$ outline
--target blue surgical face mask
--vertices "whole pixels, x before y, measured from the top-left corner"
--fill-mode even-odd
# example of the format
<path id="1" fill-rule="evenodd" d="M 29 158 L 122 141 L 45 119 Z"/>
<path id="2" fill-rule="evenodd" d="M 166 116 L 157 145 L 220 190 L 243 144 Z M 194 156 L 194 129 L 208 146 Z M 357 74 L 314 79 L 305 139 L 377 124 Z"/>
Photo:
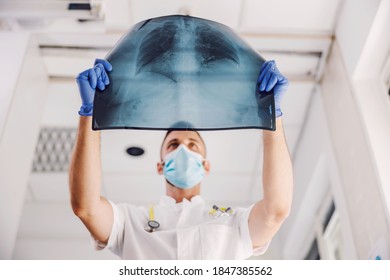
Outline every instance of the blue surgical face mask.
<path id="1" fill-rule="evenodd" d="M 175 186 L 179 188 L 184 189 L 190 188 L 195 186 L 202 181 L 205 174 L 205 170 L 203 164 L 203 157 L 199 154 L 189 150 L 185 145 L 181 144 L 177 149 L 170 153 L 165 156 L 164 161 L 163 173 L 168 182 Z"/>

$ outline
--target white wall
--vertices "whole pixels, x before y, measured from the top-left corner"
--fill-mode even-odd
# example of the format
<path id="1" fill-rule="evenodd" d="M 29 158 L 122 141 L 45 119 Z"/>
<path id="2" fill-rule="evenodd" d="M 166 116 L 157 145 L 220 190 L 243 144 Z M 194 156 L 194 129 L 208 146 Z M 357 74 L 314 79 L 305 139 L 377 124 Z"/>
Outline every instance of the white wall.
<path id="1" fill-rule="evenodd" d="M 47 81 L 45 69 L 36 43 L 31 39 L 29 34 L 23 33 L 5 33 L 0 33 L 1 48 L 0 53 L 0 61 L 5 62 L 1 67 L 0 73 L 2 89 L 2 97 L 1 114 L 0 157 L 0 259 L 11 259 L 13 251 L 21 214 L 36 141 L 38 134 L 41 116 L 46 98 L 46 89 Z"/>
<path id="2" fill-rule="evenodd" d="M 367 140 L 370 146 L 370 153 L 375 162 L 375 167 L 380 186 L 380 190 L 382 198 L 386 211 L 388 222 L 390 224 L 390 172 L 388 172 L 390 164 L 390 129 L 389 121 L 390 119 L 390 101 L 388 95 L 388 88 L 385 87 L 385 82 L 381 78 L 386 70 L 388 74 L 390 69 L 385 69 L 385 64 L 390 58 L 390 38 L 389 34 L 390 20 L 390 0 L 374 1 L 359 1 L 347 1 L 342 13 L 336 33 L 337 39 L 344 64 L 348 70 L 348 74 L 354 97 L 360 112 L 360 116 L 363 124 Z M 352 5 L 356 5 L 364 7 L 364 19 L 353 16 L 353 12 L 348 7 Z M 356 33 L 360 40 L 346 40 L 350 35 L 345 28 L 346 24 L 362 31 Z M 353 61 L 349 58 L 352 52 L 358 54 Z"/>
<path id="3" fill-rule="evenodd" d="M 323 106 L 323 95 L 320 89 L 317 89 L 310 102 L 308 111 L 306 115 L 306 119 L 295 156 L 293 159 L 294 169 L 294 193 L 292 211 L 282 228 L 280 233 L 281 247 L 281 258 L 286 259 L 304 259 L 315 237 L 316 218 L 320 211 L 326 196 L 330 194 L 334 200 L 336 208 L 340 216 L 340 222 L 343 234 L 344 248 L 344 256 L 351 259 L 355 258 L 354 244 L 352 238 L 349 221 L 349 216 L 346 207 L 344 194 L 338 190 L 340 189 L 338 169 L 335 162 L 333 148 L 329 131 L 327 119 L 327 114 Z"/>
<path id="4" fill-rule="evenodd" d="M 345 259 L 366 259 L 371 258 L 376 254 L 372 250 L 379 242 L 383 248 L 383 256 L 388 256 L 389 239 L 390 235 L 386 206 L 384 202 L 382 188 L 376 167 L 376 163 L 371 150 L 360 109 L 356 100 L 337 42 L 331 52 L 320 90 L 313 95 L 306 118 L 306 123 L 301 135 L 296 155 L 293 160 L 294 164 L 294 198 L 292 210 L 290 216 L 281 230 L 280 236 L 282 252 L 282 257 L 286 259 L 300 259 L 304 258 L 314 237 L 315 223 L 315 218 L 321 206 L 322 199 L 330 192 L 335 202 L 336 209 L 340 215 L 340 219 Z"/>
<path id="5" fill-rule="evenodd" d="M 323 83 L 325 92 L 324 97 L 328 97 L 329 121 L 333 130 L 337 131 L 334 135 L 334 144 L 337 151 L 344 187 L 348 194 L 347 204 L 354 217 L 351 221 L 355 235 L 358 258 L 374 258 L 376 253 L 371 250 L 379 243 L 383 249 L 382 255 L 390 259 L 390 241 L 389 237 L 390 223 L 390 175 L 389 171 L 390 159 L 390 104 L 387 92 L 381 79 L 381 73 L 385 70 L 384 66 L 390 52 L 390 38 L 389 34 L 390 18 L 390 0 L 347 0 L 341 12 L 336 31 L 336 42 Z M 348 132 L 342 140 L 339 136 L 344 128 L 348 126 Z M 335 106 L 335 99 L 339 110 L 330 108 Z"/>
<path id="6" fill-rule="evenodd" d="M 332 141 L 341 177 L 343 191 L 349 215 L 358 259 L 365 259 L 369 258 L 371 250 L 379 239 L 384 237 L 389 243 L 390 234 L 385 205 L 383 201 L 380 182 L 376 168 L 376 163 L 371 153 L 370 147 L 360 110 L 356 101 L 347 72 L 344 66 L 339 47 L 337 41 L 332 50 L 322 84 L 324 107 L 326 108 Z"/>
<path id="7" fill-rule="evenodd" d="M 390 163 L 390 109 L 388 97 L 380 79 L 380 75 L 390 50 L 390 37 L 388 31 L 390 24 L 390 0 L 346 0 L 340 12 L 339 19 L 335 32 L 336 36 L 325 70 L 319 92 L 313 96 L 305 125 L 294 160 L 295 188 L 293 210 L 281 233 L 283 258 L 303 258 L 308 250 L 308 241 L 314 239 L 314 216 L 318 210 L 314 205 L 324 193 L 330 192 L 335 201 L 335 205 L 340 217 L 345 259 L 373 259 L 378 253 L 383 258 L 390 258 L 390 221 L 389 217 L 390 201 L 390 175 L 388 171 Z"/>
<path id="8" fill-rule="evenodd" d="M 388 0 L 345 0 L 339 18 L 336 30 L 336 37 L 340 46 L 342 58 L 344 62 L 347 73 L 350 77 L 352 77 L 364 48 L 367 39 L 371 30 L 372 24 L 376 16 L 381 3 Z"/>

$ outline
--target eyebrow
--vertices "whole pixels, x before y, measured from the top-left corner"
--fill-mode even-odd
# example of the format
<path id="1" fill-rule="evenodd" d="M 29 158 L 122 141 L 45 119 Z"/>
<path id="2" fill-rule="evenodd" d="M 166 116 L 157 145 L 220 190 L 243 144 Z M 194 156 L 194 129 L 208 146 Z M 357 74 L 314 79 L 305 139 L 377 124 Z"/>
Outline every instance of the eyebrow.
<path id="1" fill-rule="evenodd" d="M 180 141 L 177 139 L 179 138 L 175 138 L 170 140 L 167 142 L 167 146 L 168 145 L 171 143 Z M 188 138 L 190 140 L 198 143 L 202 143 L 198 140 L 193 138 Z"/>
<path id="2" fill-rule="evenodd" d="M 189 138 L 189 140 L 191 140 L 195 142 L 200 143 L 200 141 L 196 139 L 192 138 Z"/>
<path id="3" fill-rule="evenodd" d="M 177 142 L 178 140 L 179 139 L 175 138 L 171 140 L 166 143 L 167 145 L 173 142 Z"/>

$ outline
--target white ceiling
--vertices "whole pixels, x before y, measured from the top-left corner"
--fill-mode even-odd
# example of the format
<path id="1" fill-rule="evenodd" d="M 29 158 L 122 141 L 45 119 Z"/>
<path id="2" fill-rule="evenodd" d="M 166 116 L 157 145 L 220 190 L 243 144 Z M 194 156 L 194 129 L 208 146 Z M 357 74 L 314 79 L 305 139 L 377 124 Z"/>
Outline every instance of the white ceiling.
<path id="1" fill-rule="evenodd" d="M 171 0 L 167 1 L 143 0 L 94 1 L 93 12 L 72 12 L 66 10 L 66 4 L 72 1 L 19 1 L 0 1 L 0 29 L 15 31 L 26 30 L 34 33 L 40 45 L 50 81 L 48 98 L 42 120 L 42 127 L 76 127 L 78 121 L 77 110 L 81 104 L 74 78 L 79 72 L 91 66 L 95 57 L 103 57 L 127 29 L 137 22 L 153 17 L 171 14 L 184 13 L 221 22 L 233 28 L 266 59 L 275 59 L 282 72 L 290 79 L 291 87 L 282 104 L 286 137 L 290 152 L 293 158 L 305 120 L 306 110 L 321 75 L 332 39 L 341 0 L 269 0 L 195 0 L 191 1 Z M 89 238 L 81 223 L 71 214 L 66 173 L 47 173 L 32 173 L 15 251 L 15 258 L 111 258 L 111 255 L 97 255 L 87 249 L 83 241 Z M 127 201 L 137 204 L 154 203 L 164 192 L 164 179 L 156 173 L 156 164 L 159 159 L 159 148 L 165 132 L 151 131 L 116 130 L 102 132 L 103 194 L 113 201 Z M 225 203 L 229 205 L 247 205 L 261 198 L 261 179 L 262 151 L 261 130 L 236 130 L 232 131 L 203 132 L 212 166 L 212 172 L 204 181 L 202 193 L 210 203 Z M 142 146 L 146 152 L 144 156 L 133 159 L 124 153 L 128 146 Z M 77 18 L 88 18 L 94 21 L 78 22 Z M 57 250 L 56 255 L 50 248 Z"/>

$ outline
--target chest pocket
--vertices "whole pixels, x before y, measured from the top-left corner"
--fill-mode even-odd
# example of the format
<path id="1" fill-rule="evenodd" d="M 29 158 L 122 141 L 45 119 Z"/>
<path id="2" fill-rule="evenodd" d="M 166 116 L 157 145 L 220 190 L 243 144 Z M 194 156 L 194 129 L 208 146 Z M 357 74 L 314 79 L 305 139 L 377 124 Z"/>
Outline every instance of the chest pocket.
<path id="1" fill-rule="evenodd" d="M 239 237 L 238 228 L 227 225 L 219 224 L 205 224 L 200 227 L 200 233 L 202 256 L 203 259 L 236 259 L 238 254 L 237 250 L 239 247 Z"/>

